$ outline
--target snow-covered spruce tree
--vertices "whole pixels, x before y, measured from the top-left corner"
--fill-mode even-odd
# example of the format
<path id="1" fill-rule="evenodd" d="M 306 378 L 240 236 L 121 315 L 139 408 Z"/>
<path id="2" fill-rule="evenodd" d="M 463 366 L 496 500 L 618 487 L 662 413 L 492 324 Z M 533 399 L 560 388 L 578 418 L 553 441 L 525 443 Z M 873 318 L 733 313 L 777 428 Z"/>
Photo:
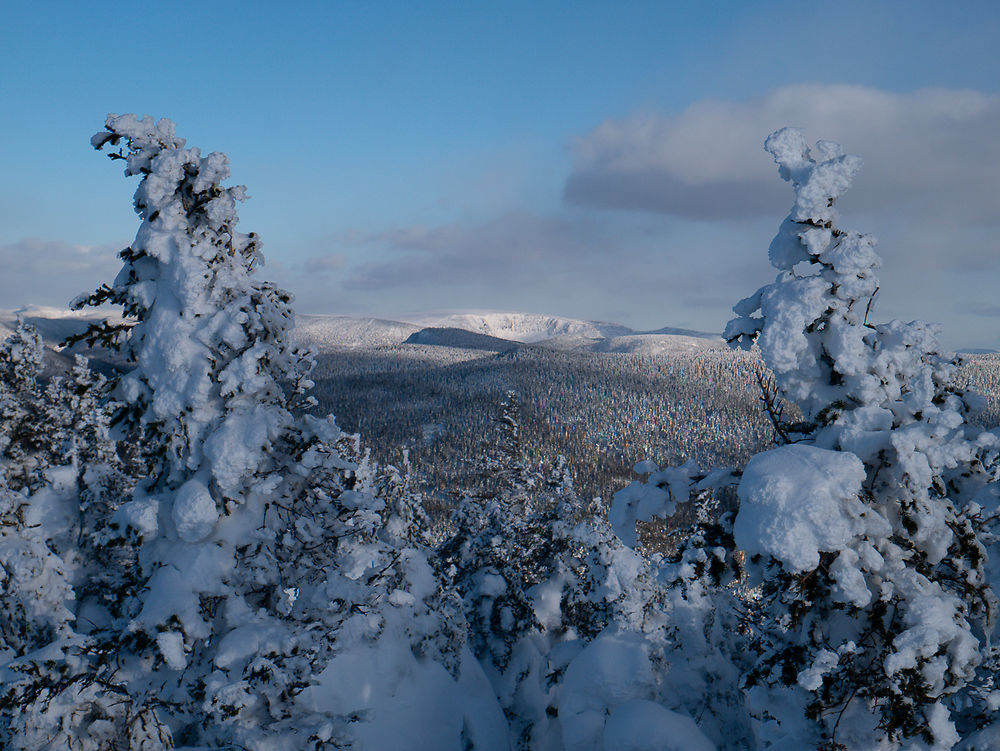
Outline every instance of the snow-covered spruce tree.
<path id="1" fill-rule="evenodd" d="M 70 374 L 52 378 L 43 389 L 39 379 L 43 350 L 38 334 L 22 322 L 0 350 L 0 388 L 6 440 L 0 453 L 0 650 L 0 745 L 10 749 L 65 748 L 83 751 L 117 748 L 128 742 L 132 748 L 154 748 L 158 734 L 147 710 L 132 701 L 109 676 L 114 671 L 98 632 L 130 576 L 120 552 L 126 547 L 109 526 L 109 513 L 130 489 L 131 481 L 121 470 L 108 429 L 108 416 L 103 404 L 105 381 L 78 358 Z"/>
<path id="2" fill-rule="evenodd" d="M 15 331 L 0 344 L 0 455 L 8 486 L 16 490 L 29 487 L 40 481 L 39 468 L 46 464 L 47 431 L 42 420 L 41 410 L 43 387 L 39 379 L 41 372 L 44 349 L 41 338 L 35 328 L 18 317 Z"/>
<path id="3" fill-rule="evenodd" d="M 31 494 L 11 490 L 0 483 L 0 649 L 0 745 L 12 751 L 31 751 L 42 748 L 63 748 L 73 751 L 118 751 L 122 749 L 153 751 L 169 747 L 169 735 L 156 715 L 156 700 L 145 704 L 133 697 L 118 675 L 118 644 L 103 631 L 107 620 L 101 615 L 114 609 L 106 600 L 118 597 L 129 574 L 101 564 L 114 563 L 105 554 L 115 549 L 114 540 L 88 538 L 85 520 L 60 529 L 60 522 L 72 521 L 67 503 L 75 497 L 66 486 L 42 487 Z M 65 533 L 75 530 L 81 537 L 80 548 L 67 550 Z"/>
<path id="4" fill-rule="evenodd" d="M 91 369 L 85 356 L 76 355 L 70 373 L 52 378 L 43 391 L 41 419 L 46 427 L 46 441 L 50 455 L 58 457 L 60 461 L 83 469 L 96 464 L 110 464 L 118 462 L 115 443 L 111 438 L 108 398 L 109 383 L 105 377 Z"/>
<path id="5" fill-rule="evenodd" d="M 90 369 L 86 358 L 77 355 L 69 373 L 52 377 L 44 384 L 42 380 L 44 348 L 41 338 L 33 326 L 19 318 L 16 329 L 0 346 L 0 462 L 6 473 L 8 486 L 17 489 L 32 489 L 48 483 L 47 470 L 54 467 L 72 467 L 79 473 L 78 484 L 85 487 L 82 475 L 89 466 L 118 464 L 115 442 L 110 438 L 107 402 L 108 380 Z"/>
<path id="6" fill-rule="evenodd" d="M 229 174 L 226 155 L 185 148 L 170 121 L 112 115 L 91 143 L 125 162 L 125 174 L 141 177 L 134 203 L 142 222 L 132 246 L 121 253 L 125 266 L 114 281 L 78 304 L 121 304 L 129 324 L 95 326 L 87 337 L 123 349 L 134 365 L 115 385 L 118 425 L 140 448 L 151 473 L 113 518 L 138 541 L 138 581 L 131 606 L 104 631 L 117 636 L 116 677 L 134 704 L 151 707 L 167 748 L 172 744 L 256 749 L 345 747 L 356 741 L 376 747 L 401 733 L 414 703 L 448 709 L 450 721 L 435 717 L 405 731 L 431 747 L 460 749 L 464 739 L 489 749 L 498 722 L 495 703 L 465 670 L 461 643 L 448 642 L 445 609 L 431 607 L 443 594 L 421 550 L 403 545 L 410 532 L 383 534 L 385 504 L 358 481 L 362 471 L 332 418 L 292 417 L 293 405 L 309 388 L 310 355 L 293 345 L 290 296 L 252 275 L 262 260 L 257 236 L 238 233 L 236 207 L 245 189 L 221 185 Z"/>
<path id="7" fill-rule="evenodd" d="M 554 509 L 550 503 L 543 513 L 533 513 L 539 506 L 534 502 L 541 485 L 541 474 L 527 464 L 521 448 L 517 394 L 507 391 L 498 405 L 498 413 L 493 422 L 492 440 L 484 446 L 476 465 L 477 488 L 460 500 L 453 516 L 454 534 L 437 549 L 439 566 L 465 601 L 469 627 L 469 639 L 476 657 L 501 672 L 509 663 L 515 644 L 522 635 L 538 626 L 528 589 L 547 578 L 554 563 L 555 553 L 549 529 L 554 519 Z"/>
<path id="8" fill-rule="evenodd" d="M 401 468 L 390 465 L 381 468 L 375 478 L 374 494 L 384 502 L 382 536 L 393 546 L 407 545 L 419 547 L 429 547 L 431 543 L 431 532 L 432 524 L 423 505 L 423 494 L 414 488 L 413 468 L 410 462 L 408 450 L 403 450 Z"/>
<path id="9" fill-rule="evenodd" d="M 44 347 L 34 328 L 20 320 L 16 330 L 0 347 L 0 395 L 3 417 L 0 463 L 8 489 L 24 492 L 26 503 L 36 503 L 40 497 L 63 496 L 58 504 L 50 499 L 43 502 L 56 506 L 41 514 L 52 517 L 44 523 L 45 531 L 38 530 L 75 569 L 74 580 L 81 585 L 89 574 L 84 572 L 107 547 L 96 538 L 108 535 L 108 509 L 127 495 L 131 481 L 124 473 L 109 431 L 109 415 L 106 404 L 108 382 L 103 376 L 91 371 L 85 358 L 77 356 L 69 373 L 51 378 L 46 385 L 41 383 Z"/>
<path id="10" fill-rule="evenodd" d="M 493 422 L 493 435 L 483 444 L 483 451 L 477 462 L 476 470 L 478 486 L 474 494 L 482 500 L 503 495 L 516 512 L 525 512 L 528 501 L 540 489 L 541 475 L 528 461 L 522 443 L 521 412 L 519 396 L 516 391 L 506 390 L 498 404 L 498 413 Z"/>
<path id="11" fill-rule="evenodd" d="M 956 362 L 940 355 L 933 328 L 919 323 L 872 324 L 868 319 L 878 285 L 873 237 L 837 228 L 834 201 L 844 193 L 862 162 L 827 140 L 809 148 L 800 130 L 784 129 L 772 134 L 764 145 L 795 190 L 796 203 L 769 248 L 770 261 L 780 272 L 774 281 L 737 305 L 724 336 L 735 345 L 757 344 L 782 396 L 800 406 L 806 423 L 777 430 L 784 445 L 750 459 L 738 488 L 740 506 L 734 529 L 736 544 L 751 556 L 749 564 L 760 582 L 758 660 L 747 681 L 760 745 L 772 748 L 949 748 L 997 709 L 981 667 L 996 618 L 996 598 L 985 578 L 986 551 L 977 528 L 982 498 L 971 501 L 989 479 L 982 464 L 997 442 L 966 425 L 969 403 L 954 381 Z"/>

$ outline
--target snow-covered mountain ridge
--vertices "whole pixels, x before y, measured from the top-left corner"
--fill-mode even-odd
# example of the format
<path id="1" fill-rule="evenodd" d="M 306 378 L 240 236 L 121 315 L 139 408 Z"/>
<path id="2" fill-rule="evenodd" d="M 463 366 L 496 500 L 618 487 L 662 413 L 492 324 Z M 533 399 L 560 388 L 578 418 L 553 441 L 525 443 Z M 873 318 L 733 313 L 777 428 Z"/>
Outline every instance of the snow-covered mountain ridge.
<path id="1" fill-rule="evenodd" d="M 457 328 L 494 337 L 527 343 L 538 343 L 555 337 L 568 336 L 601 339 L 636 333 L 627 327 L 614 323 L 582 320 L 537 314 L 512 312 L 489 312 L 483 313 L 469 312 L 440 315 L 421 315 L 405 319 L 423 328 Z"/>
<path id="2" fill-rule="evenodd" d="M 363 348 L 402 344 L 419 332 L 427 329 L 465 331 L 491 338 L 527 344 L 539 344 L 565 349 L 605 352 L 631 352 L 652 354 L 661 351 L 722 346 L 719 335 L 682 329 L 666 328 L 650 331 L 636 331 L 620 324 L 527 313 L 469 313 L 408 315 L 403 320 L 327 315 L 300 315 L 297 319 L 297 333 L 303 343 L 323 349 L 332 347 Z M 459 336 L 453 344 L 439 335 L 435 343 L 445 346 L 462 346 Z"/>

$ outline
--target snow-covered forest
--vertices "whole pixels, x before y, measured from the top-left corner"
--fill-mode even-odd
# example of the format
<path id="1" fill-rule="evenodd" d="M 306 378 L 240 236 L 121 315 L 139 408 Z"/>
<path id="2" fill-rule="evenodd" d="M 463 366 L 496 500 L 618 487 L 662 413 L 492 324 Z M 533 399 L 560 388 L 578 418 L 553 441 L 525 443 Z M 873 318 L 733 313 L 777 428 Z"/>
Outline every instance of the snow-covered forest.
<path id="1" fill-rule="evenodd" d="M 1000 582 L 1000 428 L 996 424 L 996 370 L 983 358 L 964 366 L 939 348 L 932 325 L 877 320 L 878 258 L 873 237 L 841 228 L 835 204 L 862 164 L 829 140 L 810 146 L 800 130 L 780 129 L 764 143 L 795 201 L 767 252 L 777 278 L 738 303 L 724 336 L 737 353 L 705 347 L 667 360 L 615 351 L 585 362 L 577 352 L 518 348 L 446 363 L 424 350 L 318 356 L 296 334 L 290 294 L 259 278 L 261 239 L 236 230 L 243 186 L 230 187 L 227 156 L 187 147 L 168 120 L 111 115 L 91 143 L 138 180 L 134 206 L 141 223 L 116 278 L 72 304 L 118 312 L 74 338 L 97 353 L 114 349 L 123 367 L 95 370 L 80 356 L 66 373 L 47 374 L 39 331 L 22 321 L 0 351 L 0 747 L 25 750 L 352 749 L 603 751 L 1000 749 L 1000 652 L 994 644 Z M 380 392 L 422 403 L 421 408 L 380 415 Z M 652 524 L 671 533 L 669 545 L 645 546 L 638 531 Z M 483 413 L 463 440 L 443 440 Z M 344 432 L 330 406 L 360 432 Z M 598 467 L 596 445 L 613 458 Z"/>

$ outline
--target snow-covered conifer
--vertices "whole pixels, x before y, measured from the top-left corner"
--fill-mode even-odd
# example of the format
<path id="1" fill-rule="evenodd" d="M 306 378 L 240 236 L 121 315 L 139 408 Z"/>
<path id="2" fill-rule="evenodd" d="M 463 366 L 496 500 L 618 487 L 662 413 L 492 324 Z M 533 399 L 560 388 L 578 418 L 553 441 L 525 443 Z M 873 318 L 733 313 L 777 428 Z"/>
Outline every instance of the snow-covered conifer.
<path id="1" fill-rule="evenodd" d="M 223 187 L 222 183 L 230 175 L 226 155 L 216 152 L 203 157 L 198 149 L 186 149 L 170 121 L 110 115 L 105 130 L 92 138 L 95 148 L 119 146 L 110 156 L 125 160 L 125 174 L 143 177 L 135 194 L 135 210 L 143 220 L 132 245 L 120 253 L 125 265 L 113 284 L 77 301 L 76 305 L 119 304 L 130 321 L 119 326 L 93 326 L 87 337 L 119 346 L 136 366 L 118 380 L 117 391 L 128 426 L 142 431 L 142 444 L 153 461 L 154 487 L 177 487 L 200 473 L 201 484 L 215 483 L 216 500 L 232 500 L 268 466 L 267 447 L 288 421 L 286 388 L 298 395 L 309 387 L 310 356 L 292 343 L 290 295 L 252 276 L 262 261 L 258 236 L 237 231 L 237 203 L 245 199 L 245 187 Z"/>
<path id="2" fill-rule="evenodd" d="M 749 645 L 745 598 L 742 591 L 743 577 L 742 557 L 733 544 L 732 493 L 740 473 L 728 467 L 702 472 L 692 460 L 678 466 L 661 467 L 649 459 L 636 464 L 634 471 L 643 477 L 615 494 L 608 518 L 619 538 L 632 549 L 640 546 L 636 525 L 656 518 L 675 519 L 694 509 L 690 524 L 673 521 L 676 546 L 668 553 L 656 553 L 651 559 L 660 588 L 668 634 L 659 679 L 666 694 L 681 698 L 677 708 L 696 718 L 699 729 L 721 749 L 738 749 L 754 746 L 743 693 L 742 676 L 749 666 L 745 653 Z"/>
<path id="3" fill-rule="evenodd" d="M 108 395 L 109 383 L 105 377 L 91 369 L 85 356 L 76 355 L 70 373 L 52 378 L 46 386 L 42 398 L 42 418 L 46 427 L 46 442 L 50 455 L 60 463 L 76 466 L 82 471 L 92 465 L 117 463 L 116 447 L 111 435 Z"/>
<path id="4" fill-rule="evenodd" d="M 374 494 L 384 502 L 382 534 L 392 546 L 429 546 L 431 542 L 431 522 L 423 505 L 423 494 L 416 489 L 408 450 L 403 450 L 402 455 L 401 469 L 391 464 L 380 469 L 375 482 Z"/>
<path id="5" fill-rule="evenodd" d="M 123 348 L 134 367 L 118 379 L 114 391 L 120 428 L 140 445 L 150 475 L 112 518 L 139 543 L 133 608 L 112 619 L 123 661 L 118 675 L 133 701 L 154 708 L 157 727 L 166 727 L 168 743 L 254 749 L 343 747 L 399 732 L 401 717 L 395 707 L 417 701 L 469 706 L 455 724 L 429 722 L 415 730 L 428 747 L 457 748 L 470 737 L 489 749 L 496 700 L 472 686 L 460 628 L 449 627 L 446 597 L 407 523 L 386 524 L 406 514 L 399 503 L 391 510 L 371 491 L 385 485 L 331 418 L 293 417 L 310 384 L 311 355 L 293 345 L 290 296 L 253 276 L 262 259 L 258 238 L 238 232 L 236 208 L 245 190 L 221 185 L 229 174 L 225 155 L 186 148 L 169 121 L 112 115 L 92 145 L 118 147 L 110 156 L 124 160 L 127 174 L 141 176 L 134 203 L 142 222 L 117 279 L 78 303 L 123 305 L 127 324 L 94 326 L 85 337 Z M 342 681 L 346 678 L 369 686 L 365 691 L 350 691 Z"/>
<path id="6" fill-rule="evenodd" d="M 12 490 L 0 475 L 0 574 L 3 578 L 0 588 L 4 605 L 0 608 L 0 650 L 6 657 L 21 656 L 45 645 L 68 632 L 73 615 L 68 606 L 74 598 L 68 568 L 63 560 L 52 550 L 40 520 L 40 509 L 27 492 Z"/>
<path id="7" fill-rule="evenodd" d="M 504 496 L 520 513 L 531 496 L 537 495 L 542 478 L 528 460 L 522 438 L 520 397 L 516 391 L 506 390 L 497 404 L 497 411 L 492 421 L 490 434 L 483 443 L 482 452 L 477 459 L 475 470 L 477 477 L 476 496 L 482 499 Z"/>
<path id="8" fill-rule="evenodd" d="M 918 323 L 868 321 L 878 286 L 875 241 L 871 236 L 839 229 L 834 202 L 846 191 L 862 162 L 826 140 L 809 147 L 800 131 L 786 128 L 771 135 L 765 145 L 796 192 L 796 203 L 770 247 L 770 261 L 779 271 L 777 279 L 737 305 L 725 337 L 737 346 L 756 344 L 777 382 L 779 395 L 801 406 L 805 423 L 777 431 L 786 444 L 756 456 L 748 463 L 739 486 L 740 509 L 734 526 L 735 541 L 758 567 L 762 598 L 757 612 L 766 624 L 758 642 L 759 661 L 749 678 L 760 743 L 790 748 L 813 742 L 831 748 L 891 748 L 920 739 L 935 748 L 951 748 L 985 707 L 980 668 L 996 618 L 996 599 L 985 577 L 986 552 L 975 525 L 981 506 L 971 498 L 989 479 L 981 464 L 996 442 L 965 424 L 970 404 L 955 383 L 956 362 L 941 354 L 933 327 Z"/>
<path id="9" fill-rule="evenodd" d="M 158 751 L 169 748 L 169 731 L 158 720 L 155 710 L 132 697 L 118 676 L 118 644 L 106 640 L 99 632 L 101 624 L 89 620 L 103 607 L 87 608 L 83 602 L 94 589 L 89 574 L 98 562 L 84 558 L 94 547 L 63 551 L 51 535 L 63 523 L 73 523 L 67 504 L 75 497 L 72 474 L 63 473 L 71 483 L 41 486 L 32 493 L 12 490 L 0 480 L 0 725 L 0 744 L 15 751 L 31 751 L 42 748 L 64 748 L 73 751 L 116 751 L 123 748 Z M 107 570 L 109 586 L 115 576 Z"/>
<path id="10" fill-rule="evenodd" d="M 121 503 L 131 484 L 118 465 L 113 444 L 107 432 L 107 414 L 101 401 L 103 382 L 79 359 L 70 375 L 52 378 L 43 390 L 37 380 L 42 350 L 39 338 L 22 324 L 3 350 L 8 367 L 4 373 L 4 398 L 18 418 L 4 452 L 4 465 L 15 468 L 16 484 L 11 488 L 0 469 L 0 569 L 3 573 L 0 639 L 0 744 L 13 749 L 64 748 L 80 751 L 111 751 L 124 746 L 151 751 L 163 747 L 159 725 L 150 709 L 133 700 L 113 677 L 115 647 L 99 633 L 121 600 L 123 583 L 132 580 L 121 551 L 127 546 L 109 526 L 109 510 Z"/>
<path id="11" fill-rule="evenodd" d="M 19 317 L 14 332 L 0 344 L 0 455 L 8 486 L 17 490 L 38 483 L 40 468 L 46 464 L 45 448 L 48 442 L 47 431 L 42 418 L 42 385 L 40 379 L 44 349 L 41 338 L 36 329 Z"/>

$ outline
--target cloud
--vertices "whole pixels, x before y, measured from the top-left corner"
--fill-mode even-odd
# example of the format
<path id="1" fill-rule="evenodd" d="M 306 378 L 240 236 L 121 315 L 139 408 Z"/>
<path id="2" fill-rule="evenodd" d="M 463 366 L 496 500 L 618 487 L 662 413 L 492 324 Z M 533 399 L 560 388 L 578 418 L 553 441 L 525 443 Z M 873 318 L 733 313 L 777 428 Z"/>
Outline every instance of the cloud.
<path id="1" fill-rule="evenodd" d="M 745 101 L 701 101 L 676 114 L 643 113 L 605 122 L 575 142 L 573 167 L 564 187 L 564 198 L 571 204 L 600 208 L 648 211 L 695 219 L 739 218 L 778 213 L 791 197 L 790 188 L 779 180 L 770 158 L 761 147 L 768 133 L 787 125 L 804 128 L 808 140 L 831 139 L 864 158 L 865 166 L 843 204 L 871 209 L 908 204 L 924 218 L 941 217 L 953 220 L 998 221 L 997 198 L 1000 193 L 1000 96 L 961 90 L 929 89 L 903 94 L 849 85 L 794 85 Z"/>
<path id="2" fill-rule="evenodd" d="M 388 252 L 388 256 L 355 267 L 349 281 L 350 286 L 366 289 L 379 289 L 398 286 L 484 284 L 499 286 L 519 284 L 544 289 L 561 270 L 605 254 L 611 249 L 603 229 L 586 219 L 572 218 L 561 215 L 543 216 L 517 211 L 479 225 L 450 224 L 431 228 L 419 226 L 398 229 L 367 236 L 364 240 Z"/>
<path id="3" fill-rule="evenodd" d="M 339 253 L 329 253 L 324 255 L 308 258 L 303 264 L 303 270 L 307 273 L 324 273 L 338 270 L 344 267 L 346 263 L 346 259 L 344 255 Z"/>
<path id="4" fill-rule="evenodd" d="M 103 283 L 111 283 L 121 266 L 116 254 L 125 244 L 92 246 L 71 244 L 58 241 L 30 238 L 0 245 L 0 308 L 14 309 L 27 305 L 66 307 L 70 301 L 80 293 L 92 291 Z"/>
<path id="5" fill-rule="evenodd" d="M 966 313 L 977 316 L 993 318 L 1000 318 L 1000 305 L 995 304 L 976 302 L 978 303 L 960 304 L 956 306 L 956 311 L 962 313 Z"/>

